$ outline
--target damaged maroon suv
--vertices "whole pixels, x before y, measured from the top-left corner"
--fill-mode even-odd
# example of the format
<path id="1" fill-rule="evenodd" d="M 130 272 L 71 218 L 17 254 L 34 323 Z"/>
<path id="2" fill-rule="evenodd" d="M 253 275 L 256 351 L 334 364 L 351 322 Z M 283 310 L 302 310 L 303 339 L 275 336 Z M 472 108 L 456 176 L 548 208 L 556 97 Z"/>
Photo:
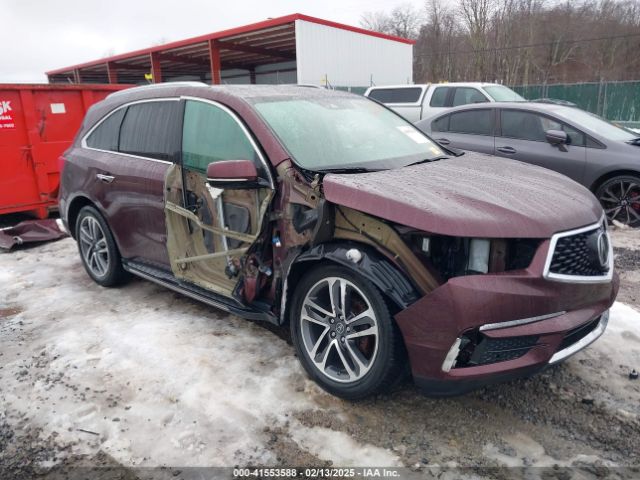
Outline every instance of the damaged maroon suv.
<path id="1" fill-rule="evenodd" d="M 371 100 L 345 93 L 286 86 L 243 86 L 213 87 L 196 83 L 145 86 L 116 93 L 90 109 L 74 144 L 65 155 L 60 206 L 64 221 L 77 242 L 86 271 L 99 285 L 114 286 L 133 274 L 247 319 L 289 325 L 298 357 L 309 375 L 327 391 L 352 400 L 387 390 L 410 369 L 416 382 L 432 395 L 459 393 L 492 382 L 530 375 L 577 352 L 603 334 L 618 285 L 602 207 L 587 189 L 559 174 L 538 167 L 471 153 L 459 157 L 439 146 L 400 116 Z"/>

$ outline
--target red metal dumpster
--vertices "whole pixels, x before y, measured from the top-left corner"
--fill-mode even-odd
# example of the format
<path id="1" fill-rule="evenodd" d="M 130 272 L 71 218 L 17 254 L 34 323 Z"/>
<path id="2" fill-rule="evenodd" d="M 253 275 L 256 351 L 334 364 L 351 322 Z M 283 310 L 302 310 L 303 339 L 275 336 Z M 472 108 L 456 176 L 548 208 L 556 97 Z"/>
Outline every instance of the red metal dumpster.
<path id="1" fill-rule="evenodd" d="M 34 85 L 0 84 L 0 214 L 28 211 L 40 218 L 47 218 L 50 208 L 56 205 L 59 183 L 59 168 L 58 159 L 71 143 L 88 108 L 114 91 L 129 87 L 128 85 L 68 85 L 50 84 Z"/>

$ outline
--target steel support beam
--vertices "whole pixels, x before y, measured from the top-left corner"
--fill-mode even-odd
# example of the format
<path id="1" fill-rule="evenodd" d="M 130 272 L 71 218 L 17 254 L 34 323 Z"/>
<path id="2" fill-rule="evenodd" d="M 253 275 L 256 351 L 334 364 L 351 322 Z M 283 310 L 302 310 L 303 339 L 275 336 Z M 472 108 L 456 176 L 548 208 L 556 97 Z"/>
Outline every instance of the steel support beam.
<path id="1" fill-rule="evenodd" d="M 118 76 L 116 66 L 111 62 L 107 62 L 107 65 L 106 63 L 107 68 L 108 80 L 110 84 L 117 84 L 118 82 Z"/>
<path id="2" fill-rule="evenodd" d="M 221 70 L 220 49 L 217 40 L 209 40 L 209 52 L 210 60 L 211 76 L 211 80 L 212 84 L 217 85 L 221 84 Z"/>
<path id="3" fill-rule="evenodd" d="M 152 52 L 150 55 L 151 67 L 152 79 L 153 83 L 162 83 L 162 71 L 161 67 L 159 54 L 156 52 Z"/>

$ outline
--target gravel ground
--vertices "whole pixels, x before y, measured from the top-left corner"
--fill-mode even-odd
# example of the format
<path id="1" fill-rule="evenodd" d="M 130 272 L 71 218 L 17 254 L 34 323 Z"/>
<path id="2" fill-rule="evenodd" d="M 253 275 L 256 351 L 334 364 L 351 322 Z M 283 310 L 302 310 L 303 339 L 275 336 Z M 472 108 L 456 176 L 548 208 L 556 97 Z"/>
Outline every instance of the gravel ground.
<path id="1" fill-rule="evenodd" d="M 102 467 L 91 478 L 143 478 L 153 472 L 152 477 L 183 478 L 185 465 L 405 466 L 433 478 L 640 478 L 640 380 L 629 380 L 630 369 L 640 370 L 638 349 L 614 353 L 605 338 L 563 364 L 532 378 L 486 388 L 461 397 L 435 400 L 421 395 L 410 383 L 388 395 L 353 404 L 326 395 L 304 376 L 295 359 L 285 332 L 225 315 L 144 281 L 134 280 L 121 289 L 101 289 L 90 282 L 83 271 L 72 239 L 0 255 L 0 479 L 69 478 L 84 467 Z M 614 230 L 616 264 L 622 280 L 619 300 L 640 311 L 640 231 Z M 631 346 L 640 347 L 640 328 L 619 333 Z M 615 307 L 620 314 L 633 311 L 624 305 Z"/>

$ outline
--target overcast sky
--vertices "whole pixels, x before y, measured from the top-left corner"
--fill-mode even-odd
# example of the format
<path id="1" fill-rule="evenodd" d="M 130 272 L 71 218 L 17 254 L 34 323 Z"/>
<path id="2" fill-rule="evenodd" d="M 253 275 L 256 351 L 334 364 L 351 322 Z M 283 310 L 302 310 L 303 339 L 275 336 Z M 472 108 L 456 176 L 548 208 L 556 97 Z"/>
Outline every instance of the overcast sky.
<path id="1" fill-rule="evenodd" d="M 0 82 L 46 82 L 45 71 L 93 60 L 112 54 L 116 54 L 247 24 L 293 13 L 300 13 L 358 26 L 361 14 L 367 11 L 387 10 L 407 0 L 270 0 L 266 1 L 254 0 L 225 1 L 197 0 L 0 0 Z"/>

